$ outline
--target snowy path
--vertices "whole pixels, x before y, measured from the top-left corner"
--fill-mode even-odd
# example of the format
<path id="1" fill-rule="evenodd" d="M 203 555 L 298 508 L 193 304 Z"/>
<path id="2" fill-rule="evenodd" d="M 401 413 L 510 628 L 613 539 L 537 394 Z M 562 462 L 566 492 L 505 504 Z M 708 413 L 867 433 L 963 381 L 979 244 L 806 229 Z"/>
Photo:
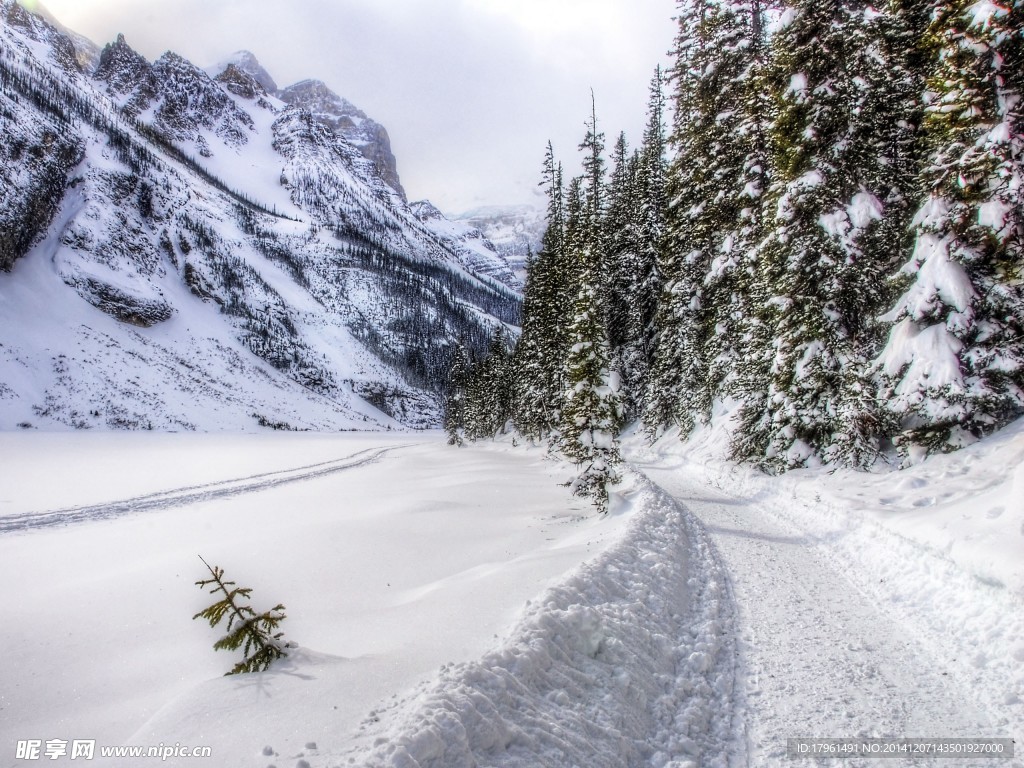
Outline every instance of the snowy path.
<path id="1" fill-rule="evenodd" d="M 39 512 L 31 512 L 0 517 L 0 534 L 118 517 L 124 515 L 166 509 L 270 490 L 288 484 L 311 480 L 373 463 L 392 451 L 410 446 L 396 445 L 390 447 L 366 449 L 334 460 L 288 469 L 157 492 L 127 499 Z"/>
<path id="2" fill-rule="evenodd" d="M 581 566 L 531 604 L 508 637 L 476 662 L 446 666 L 437 679 L 364 721 L 352 752 L 309 763 L 314 768 L 350 763 L 373 768 L 445 768 L 484 765 L 511 768 L 663 768 L 737 768 L 745 764 L 745 743 L 738 737 L 741 709 L 736 700 L 736 639 L 732 603 L 719 559 L 700 526 L 679 504 L 644 478 L 633 475 L 619 491 L 611 517 L 628 516 L 629 526 L 619 540 L 597 557 Z"/>
<path id="3" fill-rule="evenodd" d="M 703 487 L 683 474 L 654 465 L 641 468 L 703 523 L 724 560 L 738 607 L 741 667 L 746 678 L 739 686 L 745 691 L 749 764 L 758 767 L 785 763 L 787 737 L 974 737 L 996 735 L 987 716 L 899 622 L 886 613 L 835 569 L 827 547 L 783 525 L 752 504 Z M 906 761 L 916 766 L 931 765 L 926 760 Z M 843 765 L 876 764 L 845 760 Z M 936 765 L 949 765 L 949 760 L 937 760 Z M 890 766 L 905 761 L 887 761 Z"/>

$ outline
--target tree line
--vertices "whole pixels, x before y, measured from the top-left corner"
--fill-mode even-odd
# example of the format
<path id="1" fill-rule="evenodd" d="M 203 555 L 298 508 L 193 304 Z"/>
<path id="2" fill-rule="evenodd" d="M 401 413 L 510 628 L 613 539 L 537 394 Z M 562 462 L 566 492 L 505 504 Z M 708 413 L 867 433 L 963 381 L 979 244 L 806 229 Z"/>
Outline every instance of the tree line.
<path id="1" fill-rule="evenodd" d="M 478 363 L 459 359 L 453 366 L 446 424 L 454 442 L 512 428 L 532 439 L 546 440 L 581 466 L 577 490 L 603 505 L 618 456 L 616 437 L 624 424 L 640 420 L 653 438 L 674 427 L 684 438 L 721 409 L 731 417 L 731 457 L 774 471 L 821 464 L 866 468 L 883 456 L 912 461 L 931 452 L 955 450 L 1005 425 L 1024 411 L 1024 5 L 1018 0 L 891 0 L 873 6 L 864 0 L 793 0 L 769 9 L 761 0 L 680 0 L 672 67 L 652 81 L 646 130 L 635 152 L 620 134 L 609 157 L 593 110 L 581 145 L 582 173 L 566 180 L 549 144 L 543 167 L 548 229 L 540 251 L 529 263 L 520 338 Z M 489 396 L 470 397 L 479 380 L 501 375 L 502 385 L 484 387 Z M 674 107 L 666 128 L 663 82 Z"/>

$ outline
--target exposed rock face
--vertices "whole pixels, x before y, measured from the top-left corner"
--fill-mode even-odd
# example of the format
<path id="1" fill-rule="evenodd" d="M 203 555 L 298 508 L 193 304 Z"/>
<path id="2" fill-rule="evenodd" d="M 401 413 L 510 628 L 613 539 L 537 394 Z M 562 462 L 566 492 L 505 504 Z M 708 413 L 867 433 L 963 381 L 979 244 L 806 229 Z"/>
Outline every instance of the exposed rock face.
<path id="1" fill-rule="evenodd" d="M 231 64 L 214 79 L 230 92 L 242 98 L 253 100 L 265 97 L 267 92 L 260 82 L 247 72 L 232 64 Z"/>
<path id="2" fill-rule="evenodd" d="M 383 180 L 406 200 L 406 195 L 399 178 L 396 160 L 391 150 L 390 139 L 385 128 L 371 119 L 357 107 L 335 93 L 319 80 L 305 80 L 280 91 L 278 95 L 285 103 L 309 110 L 315 118 L 357 147 L 367 159 L 371 161 Z"/>
<path id="3" fill-rule="evenodd" d="M 75 61 L 84 73 L 92 73 L 98 65 L 101 51 L 100 47 L 86 37 L 69 29 L 62 24 L 40 3 L 36 3 L 34 13 L 46 21 L 68 38 L 73 48 Z"/>
<path id="4" fill-rule="evenodd" d="M 97 80 L 105 84 L 110 96 L 123 105 L 128 114 L 137 114 L 141 105 L 147 104 L 155 96 L 157 85 L 150 63 L 141 55 L 129 46 L 123 34 L 119 34 L 115 42 L 105 46 L 100 55 L 98 64 L 93 76 Z"/>
<path id="5" fill-rule="evenodd" d="M 228 90 L 249 99 L 248 86 L 241 85 L 239 73 L 244 73 L 261 86 L 265 94 L 277 97 L 288 105 L 307 110 L 314 118 L 356 147 L 371 162 L 377 173 L 390 188 L 397 192 L 403 201 L 408 201 L 397 170 L 397 161 L 391 149 L 390 138 L 385 128 L 370 118 L 360 109 L 334 92 L 320 80 L 305 80 L 280 90 L 273 78 L 250 51 L 239 51 L 206 71 L 221 83 L 226 75 L 234 84 Z"/>
<path id="6" fill-rule="evenodd" d="M 234 54 L 224 61 L 208 70 L 209 74 L 215 77 L 231 66 L 251 76 L 263 89 L 266 94 L 276 95 L 280 89 L 270 74 L 262 66 L 254 54 L 248 51 L 239 51 Z"/>
<path id="7" fill-rule="evenodd" d="M 201 129 L 212 131 L 229 146 L 234 147 L 247 143 L 254 126 L 251 116 L 237 107 L 232 99 L 203 71 L 176 54 L 167 52 L 153 64 L 153 73 L 158 85 L 155 103 L 148 105 L 155 108 L 155 123 L 169 136 L 176 139 L 198 141 Z M 207 154 L 200 146 L 200 154 Z"/>
<path id="8" fill-rule="evenodd" d="M 29 39 L 46 44 L 49 48 L 50 60 L 69 73 L 81 71 L 74 45 L 67 35 L 41 16 L 30 12 L 16 2 L 0 3 L 0 14 L 9 25 L 20 30 Z"/>
<path id="9" fill-rule="evenodd" d="M 47 230 L 58 210 L 72 170 L 82 159 L 84 147 L 79 138 L 70 134 L 58 123 L 48 120 L 37 112 L 21 109 L 18 101 L 0 97 L 0 190 L 0 271 L 8 271 Z M 36 43 L 49 45 L 50 61 L 68 71 L 78 73 L 72 49 L 67 37 L 43 20 L 29 13 L 20 4 L 0 4 L 0 14 L 8 25 Z"/>

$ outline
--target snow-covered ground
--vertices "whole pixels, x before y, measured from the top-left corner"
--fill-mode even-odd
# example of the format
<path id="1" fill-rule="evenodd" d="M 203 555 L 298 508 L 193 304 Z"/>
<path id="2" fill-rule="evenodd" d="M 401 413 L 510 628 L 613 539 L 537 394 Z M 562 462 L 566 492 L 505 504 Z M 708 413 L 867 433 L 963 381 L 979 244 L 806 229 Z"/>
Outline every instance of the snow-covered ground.
<path id="1" fill-rule="evenodd" d="M 313 741 L 324 751 L 342 749 L 370 710 L 436 672 L 442 664 L 477 658 L 496 642 L 525 604 L 559 576 L 612 541 L 623 520 L 600 521 L 558 485 L 563 473 L 540 452 L 469 450 L 456 453 L 436 433 L 228 435 L 0 432 L 0 580 L 6 616 L 0 627 L 0 765 L 23 764 L 14 760 L 17 740 L 95 739 L 98 745 L 175 743 L 213 746 L 217 767 L 271 764 L 260 752 L 269 745 L 282 766 Z M 253 588 L 253 606 L 262 611 L 281 601 L 287 607 L 286 638 L 301 646 L 286 662 L 265 676 L 221 677 L 237 659 L 211 648 L 219 633 L 190 617 L 210 601 L 193 583 L 204 575 L 200 554 L 241 585 Z"/>
<path id="2" fill-rule="evenodd" d="M 702 521 L 727 569 L 737 607 L 750 765 L 769 766 L 785 762 L 787 737 L 896 737 L 1017 738 L 1017 756 L 1013 762 L 984 760 L 967 763 L 938 759 L 935 764 L 1024 764 L 1024 551 L 1024 419 L 992 437 L 954 454 L 933 457 L 906 470 L 877 472 L 797 470 L 776 478 L 726 461 L 727 437 L 722 429 L 706 428 L 685 444 L 669 433 L 651 447 L 639 434 L 627 441 L 629 459 Z M 920 758 L 907 765 L 931 764 Z"/>
<path id="3" fill-rule="evenodd" d="M 598 518 L 562 486 L 570 468 L 509 440 L 451 449 L 437 433 L 235 435 L 0 432 L 0 570 L 6 621 L 0 624 L 0 767 L 38 764 L 15 756 L 18 740 L 95 739 L 98 744 L 211 746 L 210 760 L 167 759 L 169 765 L 325 768 L 336 766 L 773 766 L 786 764 L 787 737 L 1015 737 L 1024 736 L 1024 616 L 1020 569 L 1024 546 L 1024 509 L 1017 477 L 1024 449 L 1024 423 L 975 446 L 898 473 L 795 472 L 776 479 L 722 461 L 722 434 L 710 429 L 685 445 L 669 435 L 651 447 L 637 435 L 625 440 L 634 471 L 616 491 L 610 516 Z M 285 636 L 299 647 L 267 673 L 223 678 L 235 657 L 210 648 L 218 633 L 190 617 L 207 603 L 193 582 L 204 575 L 198 553 L 252 591 L 255 608 L 286 604 Z M 964 765 L 960 760 L 893 760 L 884 765 Z M 142 765 L 145 759 L 99 760 L 95 764 Z M 976 761 L 978 765 L 1024 765 L 1016 759 Z"/>

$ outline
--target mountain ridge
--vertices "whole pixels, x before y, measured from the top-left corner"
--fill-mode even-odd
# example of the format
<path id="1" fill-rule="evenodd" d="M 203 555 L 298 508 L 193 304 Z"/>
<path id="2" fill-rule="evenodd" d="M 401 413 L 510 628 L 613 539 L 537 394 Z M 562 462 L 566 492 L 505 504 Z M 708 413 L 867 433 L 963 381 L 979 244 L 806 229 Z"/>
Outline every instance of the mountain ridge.
<path id="1" fill-rule="evenodd" d="M 456 243 L 446 243 L 424 225 L 357 147 L 300 107 L 284 104 L 238 67 L 215 77 L 171 52 L 151 64 L 132 50 L 122 36 L 102 50 L 94 76 L 79 64 L 67 36 L 10 0 L 0 0 L 0 125 L 11 140 L 0 152 L 0 231 L 17 235 L 0 239 L 0 428 L 339 429 L 435 425 L 449 360 L 460 343 L 481 351 L 499 326 L 516 330 L 519 295 L 491 275 L 475 273 Z"/>

